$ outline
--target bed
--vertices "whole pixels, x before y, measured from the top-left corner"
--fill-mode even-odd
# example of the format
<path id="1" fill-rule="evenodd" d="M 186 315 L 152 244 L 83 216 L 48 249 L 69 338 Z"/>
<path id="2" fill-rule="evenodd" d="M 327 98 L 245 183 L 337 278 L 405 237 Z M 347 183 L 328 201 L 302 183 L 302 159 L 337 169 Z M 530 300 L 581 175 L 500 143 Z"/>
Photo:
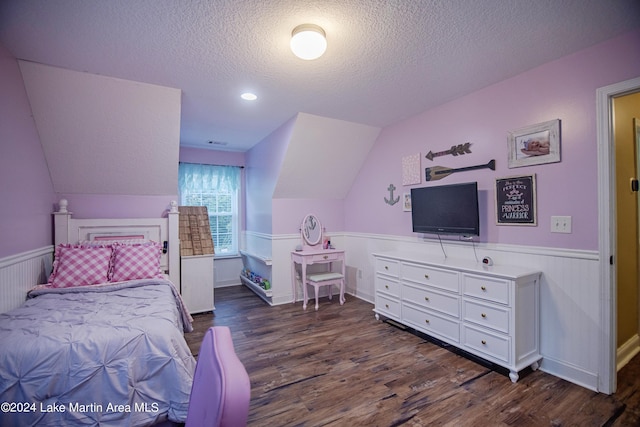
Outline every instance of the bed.
<path id="1" fill-rule="evenodd" d="M 55 213 L 55 254 L 52 274 L 47 284 L 37 286 L 29 292 L 27 301 L 18 308 L 0 315 L 0 425 L 29 425 L 58 426 L 62 425 L 141 426 L 172 422 L 181 424 L 186 420 L 194 370 L 196 363 L 182 335 L 192 330 L 192 319 L 182 301 L 173 277 L 180 277 L 175 266 L 179 259 L 177 233 L 178 213 L 174 203 L 165 218 L 89 220 L 73 218 L 62 201 L 59 211 Z"/>

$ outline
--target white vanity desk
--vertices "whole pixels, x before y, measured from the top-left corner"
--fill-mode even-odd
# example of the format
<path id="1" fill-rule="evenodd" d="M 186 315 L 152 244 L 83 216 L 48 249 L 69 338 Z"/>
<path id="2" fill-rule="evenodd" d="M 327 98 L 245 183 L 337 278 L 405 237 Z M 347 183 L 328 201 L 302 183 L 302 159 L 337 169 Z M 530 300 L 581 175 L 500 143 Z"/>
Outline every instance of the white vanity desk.
<path id="1" fill-rule="evenodd" d="M 303 243 L 302 250 L 291 251 L 291 270 L 293 297 L 293 303 L 297 302 L 297 279 L 296 264 L 300 265 L 300 280 L 302 284 L 303 294 L 303 309 L 306 310 L 308 298 L 307 286 L 312 285 L 315 289 L 315 298 L 316 302 L 315 309 L 318 310 L 318 287 L 324 285 L 329 286 L 329 297 L 332 297 L 331 289 L 333 285 L 339 286 L 340 290 L 339 298 L 340 304 L 344 304 L 345 255 L 344 250 L 332 249 L 323 249 L 322 244 L 323 231 L 320 223 L 314 215 L 307 215 L 303 221 L 301 229 L 301 234 Z M 307 275 L 307 267 L 314 264 L 328 264 L 328 268 L 326 273 L 315 273 L 311 275 Z M 341 262 L 341 273 L 332 272 L 332 264 L 335 262 Z"/>

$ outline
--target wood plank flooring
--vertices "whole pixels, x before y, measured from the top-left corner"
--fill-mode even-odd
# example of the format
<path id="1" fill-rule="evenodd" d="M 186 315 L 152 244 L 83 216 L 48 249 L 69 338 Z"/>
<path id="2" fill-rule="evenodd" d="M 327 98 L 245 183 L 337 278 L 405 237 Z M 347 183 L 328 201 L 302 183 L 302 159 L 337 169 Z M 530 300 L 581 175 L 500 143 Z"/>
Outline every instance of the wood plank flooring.
<path id="1" fill-rule="evenodd" d="M 216 312 L 194 316 L 194 332 L 185 335 L 193 354 L 197 355 L 203 335 L 210 326 L 228 326 L 231 330 L 235 348 L 250 377 L 252 389 L 249 419 L 249 426 L 524 426 L 609 426 L 616 427 L 640 425 L 640 358 L 636 358 L 619 373 L 618 390 L 613 396 L 596 393 L 540 371 L 522 373 L 519 381 L 514 385 L 503 370 L 493 369 L 486 363 L 463 356 L 448 348 L 374 318 L 373 305 L 348 295 L 346 304 L 340 306 L 337 298 L 321 298 L 318 312 L 311 307 L 303 312 L 301 303 L 270 307 L 244 286 L 216 289 Z"/>

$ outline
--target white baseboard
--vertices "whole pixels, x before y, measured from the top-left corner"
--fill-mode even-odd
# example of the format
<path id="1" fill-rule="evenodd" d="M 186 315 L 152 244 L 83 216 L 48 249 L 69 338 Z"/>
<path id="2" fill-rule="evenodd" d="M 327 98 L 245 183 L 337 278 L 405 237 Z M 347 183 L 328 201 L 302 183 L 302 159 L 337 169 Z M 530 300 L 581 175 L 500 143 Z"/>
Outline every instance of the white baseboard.
<path id="1" fill-rule="evenodd" d="M 543 356 L 540 366 L 540 370 L 546 373 L 550 374 L 568 381 L 588 389 L 598 392 L 598 374 L 594 372 L 590 372 L 562 361 Z"/>
<path id="2" fill-rule="evenodd" d="M 630 360 L 640 352 L 640 338 L 637 333 L 621 346 L 617 349 L 616 356 L 616 371 L 620 371 Z"/>
<path id="3" fill-rule="evenodd" d="M 216 281 L 214 287 L 214 289 L 229 287 L 242 285 L 242 282 L 238 279 L 233 279 L 235 280 Z"/>

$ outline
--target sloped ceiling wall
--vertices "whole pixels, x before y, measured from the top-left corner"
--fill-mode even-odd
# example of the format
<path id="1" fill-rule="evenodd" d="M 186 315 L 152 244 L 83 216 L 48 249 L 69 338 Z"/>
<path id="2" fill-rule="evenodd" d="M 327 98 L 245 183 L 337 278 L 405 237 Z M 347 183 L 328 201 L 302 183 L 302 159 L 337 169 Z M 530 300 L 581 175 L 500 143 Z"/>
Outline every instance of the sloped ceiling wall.
<path id="1" fill-rule="evenodd" d="M 296 120 L 274 191 L 273 199 L 343 199 L 347 194 L 354 180 L 381 130 L 380 128 L 303 113 L 298 113 Z"/>
<path id="2" fill-rule="evenodd" d="M 181 101 L 181 91 L 177 89 L 68 70 L 25 61 L 18 61 L 54 188 L 55 193 L 142 195 L 174 195 L 177 191 L 177 171 L 179 155 Z"/>
<path id="3" fill-rule="evenodd" d="M 19 61 L 21 71 L 55 191 L 60 194 L 125 195 L 175 195 L 177 191 L 177 170 L 179 156 L 181 90 L 69 70 L 26 61 Z M 380 128 L 303 113 L 299 113 L 296 117 L 281 168 L 276 179 L 273 198 L 290 199 L 344 199 L 380 132 Z"/>

